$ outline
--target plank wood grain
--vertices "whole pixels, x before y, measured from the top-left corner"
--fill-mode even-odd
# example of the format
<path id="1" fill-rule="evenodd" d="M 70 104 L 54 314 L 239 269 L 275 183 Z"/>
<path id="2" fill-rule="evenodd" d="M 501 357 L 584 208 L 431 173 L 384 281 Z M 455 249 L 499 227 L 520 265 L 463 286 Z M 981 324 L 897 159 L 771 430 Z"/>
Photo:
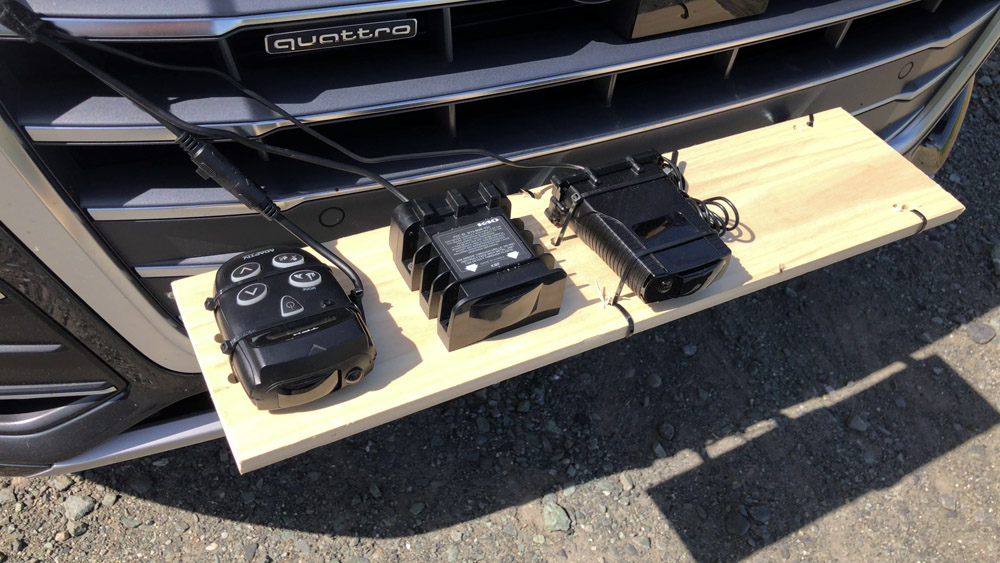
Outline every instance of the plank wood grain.
<path id="1" fill-rule="evenodd" d="M 276 412 L 257 411 L 237 383 L 230 383 L 228 358 L 220 352 L 214 318 L 202 305 L 212 291 L 212 272 L 174 282 L 173 291 L 240 472 L 250 471 L 624 337 L 628 328 L 622 314 L 612 307 L 603 307 L 597 287 L 612 295 L 618 281 L 613 272 L 573 235 L 552 252 L 569 277 L 560 315 L 448 354 L 437 335 L 435 320 L 428 320 L 396 270 L 388 244 L 387 227 L 338 240 L 334 246 L 366 277 L 366 312 L 378 353 L 375 369 L 362 383 L 302 407 Z M 956 218 L 964 209 L 961 204 L 843 110 L 831 110 L 807 119 L 790 121 L 678 151 L 693 196 L 725 195 L 739 207 L 744 227 L 726 239 L 734 255 L 726 274 L 705 292 L 649 307 L 630 294 L 622 301 L 642 331 L 919 232 L 924 215 L 928 229 Z M 538 200 L 524 195 L 512 196 L 513 216 L 526 218 L 526 224 L 546 245 L 555 232 L 542 213 L 550 194 L 549 186 L 535 190 Z"/>

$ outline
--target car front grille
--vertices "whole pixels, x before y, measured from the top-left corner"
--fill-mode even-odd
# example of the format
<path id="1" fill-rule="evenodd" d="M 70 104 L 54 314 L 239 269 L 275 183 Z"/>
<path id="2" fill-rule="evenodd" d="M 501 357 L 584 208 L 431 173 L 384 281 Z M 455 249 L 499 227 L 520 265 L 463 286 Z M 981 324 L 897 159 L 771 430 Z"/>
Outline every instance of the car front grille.
<path id="1" fill-rule="evenodd" d="M 997 6 L 996 0 L 772 0 L 765 15 L 634 41 L 626 40 L 609 27 L 603 7 L 562 0 L 412 3 L 401 10 L 384 10 L 404 3 L 362 4 L 335 18 L 316 10 L 248 17 L 231 26 L 232 18 L 213 21 L 220 34 L 206 34 L 187 20 L 171 26 L 140 20 L 59 20 L 142 56 L 163 62 L 207 65 L 231 74 L 331 137 L 368 156 L 463 147 L 484 147 L 518 158 L 557 158 L 592 164 L 651 148 L 666 150 L 835 107 L 844 107 L 887 140 L 923 107 L 983 31 Z M 181 275 L 212 268 L 230 253 L 287 239 L 279 230 L 246 212 L 228 193 L 199 179 L 181 151 L 170 145 L 171 135 L 131 104 L 42 48 L 11 39 L 0 41 L 0 96 L 6 113 L 71 202 L 89 216 L 108 244 L 166 308 L 171 309 L 168 282 Z M 312 234 L 326 240 L 386 223 L 391 200 L 364 181 L 340 173 L 272 158 L 224 142 L 223 150 L 254 177 Z M 326 155 L 330 150 L 215 79 L 193 74 L 154 71 L 92 51 L 86 55 L 184 119 L 266 138 L 274 144 Z M 269 33 L 415 17 L 419 32 L 414 39 L 288 55 L 266 55 L 263 37 Z M 431 192 L 488 177 L 509 188 L 545 179 L 537 174 L 502 171 L 481 160 L 405 161 L 373 167 L 415 193 Z"/>

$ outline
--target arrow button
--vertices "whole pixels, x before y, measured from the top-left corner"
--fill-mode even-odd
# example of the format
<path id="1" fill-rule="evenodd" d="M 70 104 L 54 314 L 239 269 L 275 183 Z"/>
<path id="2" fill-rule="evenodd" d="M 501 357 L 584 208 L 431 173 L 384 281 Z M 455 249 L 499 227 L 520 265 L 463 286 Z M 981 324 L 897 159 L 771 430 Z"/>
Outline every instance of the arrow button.
<path id="1" fill-rule="evenodd" d="M 232 282 L 236 283 L 256 276 L 261 272 L 261 264 L 254 262 L 249 262 L 239 266 L 232 272 L 230 277 Z"/>
<path id="2" fill-rule="evenodd" d="M 296 300 L 292 297 L 287 295 L 281 298 L 280 304 L 282 317 L 288 317 L 296 315 L 303 312 L 304 310 L 303 306 Z"/>
<path id="3" fill-rule="evenodd" d="M 243 306 L 247 306 L 255 304 L 263 300 L 267 293 L 268 289 L 266 285 L 262 283 L 254 283 L 241 289 L 237 295 L 237 305 Z"/>

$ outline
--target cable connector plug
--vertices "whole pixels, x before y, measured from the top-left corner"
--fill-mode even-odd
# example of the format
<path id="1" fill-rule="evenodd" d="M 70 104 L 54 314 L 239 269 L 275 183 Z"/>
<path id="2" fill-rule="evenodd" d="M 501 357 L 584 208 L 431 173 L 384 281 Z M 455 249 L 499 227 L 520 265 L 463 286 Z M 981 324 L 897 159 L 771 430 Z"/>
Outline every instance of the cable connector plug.
<path id="1" fill-rule="evenodd" d="M 261 187 L 249 178 L 213 146 L 187 133 L 181 133 L 175 142 L 187 152 L 188 156 L 197 166 L 197 172 L 202 178 L 214 181 L 233 195 L 248 208 L 259 213 L 271 221 L 279 213 L 279 209 L 267 195 Z"/>
<path id="2" fill-rule="evenodd" d="M 37 41 L 39 31 L 46 23 L 39 15 L 17 0 L 0 0 L 0 24 L 30 43 Z"/>

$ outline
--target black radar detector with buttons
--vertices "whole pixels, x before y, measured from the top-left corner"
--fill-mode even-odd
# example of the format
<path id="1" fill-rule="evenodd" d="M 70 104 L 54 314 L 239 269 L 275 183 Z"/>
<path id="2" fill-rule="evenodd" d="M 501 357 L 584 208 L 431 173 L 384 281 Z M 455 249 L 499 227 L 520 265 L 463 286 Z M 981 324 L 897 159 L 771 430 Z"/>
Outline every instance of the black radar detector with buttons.
<path id="1" fill-rule="evenodd" d="M 217 272 L 213 297 L 207 300 L 206 307 L 214 312 L 222 337 L 221 350 L 229 356 L 233 372 L 254 404 L 261 410 L 273 410 L 301 405 L 358 382 L 372 370 L 376 355 L 373 341 L 366 327 L 362 310 L 345 292 L 329 267 L 310 254 L 296 247 L 268 247 L 242 254 L 227 261 Z"/>

